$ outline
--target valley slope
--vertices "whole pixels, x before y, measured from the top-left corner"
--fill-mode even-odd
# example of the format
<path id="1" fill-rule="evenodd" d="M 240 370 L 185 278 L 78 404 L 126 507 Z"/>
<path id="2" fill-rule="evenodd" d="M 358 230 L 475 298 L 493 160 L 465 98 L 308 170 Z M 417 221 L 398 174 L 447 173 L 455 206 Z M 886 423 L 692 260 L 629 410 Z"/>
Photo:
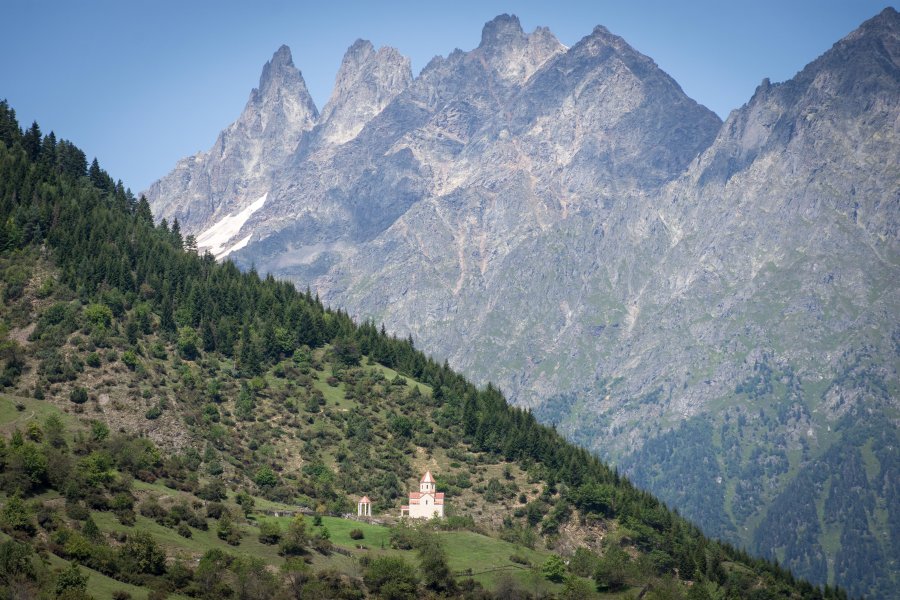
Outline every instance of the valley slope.
<path id="1" fill-rule="evenodd" d="M 810 585 L 777 565 L 703 536 L 698 528 L 524 410 L 510 406 L 494 385 L 480 387 L 369 322 L 356 324 L 344 312 L 328 310 L 308 292 L 187 249 L 178 228 L 154 222 L 146 199 L 138 199 L 70 142 L 42 133 L 36 123 L 23 132 L 7 102 L 0 102 L 0 474 L 0 598 L 138 598 L 346 599 L 615 597 L 636 594 L 648 599 L 747 598 L 795 600 L 846 600 L 844 590 Z M 396 515 L 425 470 L 431 470 L 446 500 L 446 517 L 412 524 Z M 378 522 L 347 517 L 362 494 L 371 495 Z"/>

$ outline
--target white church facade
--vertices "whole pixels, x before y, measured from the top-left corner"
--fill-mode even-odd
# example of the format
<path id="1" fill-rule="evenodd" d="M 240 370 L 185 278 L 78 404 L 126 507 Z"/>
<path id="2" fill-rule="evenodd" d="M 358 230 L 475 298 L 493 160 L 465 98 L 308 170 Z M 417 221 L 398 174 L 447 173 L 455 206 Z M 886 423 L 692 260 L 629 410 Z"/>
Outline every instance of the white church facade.
<path id="1" fill-rule="evenodd" d="M 436 492 L 436 483 L 430 471 L 427 471 L 420 481 L 419 492 L 409 492 L 408 505 L 401 506 L 401 517 L 420 518 L 428 519 L 433 518 L 444 518 L 444 493 Z"/>

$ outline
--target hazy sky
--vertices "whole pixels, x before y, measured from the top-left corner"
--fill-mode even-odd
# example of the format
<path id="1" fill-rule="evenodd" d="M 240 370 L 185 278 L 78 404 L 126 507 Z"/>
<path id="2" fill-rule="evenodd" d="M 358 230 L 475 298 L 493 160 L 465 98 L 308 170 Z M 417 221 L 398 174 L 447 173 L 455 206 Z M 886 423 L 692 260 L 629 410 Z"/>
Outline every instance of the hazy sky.
<path id="1" fill-rule="evenodd" d="M 4 31 L 0 39 L 0 97 L 8 100 L 25 126 L 37 119 L 45 133 L 51 130 L 77 144 L 136 193 L 170 170 L 179 158 L 210 147 L 219 132 L 239 115 L 265 63 L 282 43 L 288 44 L 320 111 L 329 96 L 343 53 L 357 38 L 370 39 L 376 46 L 391 45 L 410 58 L 416 75 L 434 55 L 446 55 L 456 48 L 468 50 L 478 46 L 482 24 L 504 11 L 518 15 L 526 32 L 545 24 L 569 47 L 600 23 L 651 58 L 678 81 L 687 94 L 723 116 L 747 101 L 764 76 L 775 82 L 789 78 L 857 26 L 889 5 L 883 0 L 734 0 L 508 1 L 378 2 L 305 2 L 281 0 L 228 1 L 109 0 L 3 0 Z"/>

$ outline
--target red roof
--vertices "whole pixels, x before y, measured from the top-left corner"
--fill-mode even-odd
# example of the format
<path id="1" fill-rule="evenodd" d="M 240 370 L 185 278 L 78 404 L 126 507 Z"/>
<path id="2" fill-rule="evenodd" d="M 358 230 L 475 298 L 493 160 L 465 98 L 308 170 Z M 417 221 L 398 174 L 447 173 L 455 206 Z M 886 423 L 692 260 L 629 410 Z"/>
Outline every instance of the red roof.
<path id="1" fill-rule="evenodd" d="M 422 477 L 421 482 L 424 483 L 433 483 L 435 482 L 430 471 L 431 470 L 427 471 L 426 471 L 425 475 Z"/>
<path id="2" fill-rule="evenodd" d="M 369 496 L 363 496 L 359 501 L 359 503 L 371 503 L 371 500 L 367 497 Z"/>
<path id="3" fill-rule="evenodd" d="M 444 493 L 435 493 L 434 496 L 436 500 L 443 500 L 444 498 Z"/>
<path id="4" fill-rule="evenodd" d="M 410 492 L 409 494 L 409 498 L 412 499 L 419 499 L 423 494 L 420 492 Z"/>

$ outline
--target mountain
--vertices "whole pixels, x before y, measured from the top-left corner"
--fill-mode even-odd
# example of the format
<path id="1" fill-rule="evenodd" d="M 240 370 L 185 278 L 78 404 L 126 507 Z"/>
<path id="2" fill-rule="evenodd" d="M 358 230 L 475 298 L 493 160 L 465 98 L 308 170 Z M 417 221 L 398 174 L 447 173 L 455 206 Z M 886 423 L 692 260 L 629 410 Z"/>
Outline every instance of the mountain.
<path id="1" fill-rule="evenodd" d="M 327 310 L 309 293 L 192 251 L 176 228 L 155 223 L 146 199 L 137 199 L 73 144 L 42 133 L 37 123 L 23 133 L 6 101 L 0 104 L 0 422 L 0 596 L 20 598 L 330 598 L 619 598 L 623 594 L 662 599 L 715 598 L 847 599 L 844 590 L 814 587 L 771 562 L 713 540 L 665 505 L 522 409 L 511 407 L 493 385 L 480 387 L 369 322 L 357 325 L 342 311 Z M 410 524 L 399 517 L 400 506 L 429 471 L 445 500 L 446 518 Z M 362 494 L 372 497 L 377 521 L 347 517 Z"/>
<path id="2" fill-rule="evenodd" d="M 854 31 L 792 79 L 776 85 L 764 80 L 748 103 L 722 121 L 692 100 L 654 62 L 602 27 L 567 49 L 542 27 L 526 35 L 515 17 L 503 15 L 486 24 L 479 47 L 433 59 L 418 76 L 391 87 L 373 75 L 366 80 L 391 88 L 348 129 L 324 113 L 250 194 L 219 194 L 219 209 L 187 217 L 193 203 L 186 188 L 147 192 L 154 211 L 204 238 L 233 222 L 234 262 L 314 287 L 326 302 L 385 325 L 482 383 L 493 379 L 516 403 L 607 460 L 703 526 L 706 531 L 777 559 L 813 581 L 845 584 L 852 593 L 891 598 L 900 581 L 898 421 L 898 188 L 898 13 L 890 7 Z M 356 79 L 345 77 L 343 65 L 330 104 L 346 106 Z M 359 42 L 343 61 L 356 66 Z M 263 208 L 244 216 L 263 195 Z"/>

